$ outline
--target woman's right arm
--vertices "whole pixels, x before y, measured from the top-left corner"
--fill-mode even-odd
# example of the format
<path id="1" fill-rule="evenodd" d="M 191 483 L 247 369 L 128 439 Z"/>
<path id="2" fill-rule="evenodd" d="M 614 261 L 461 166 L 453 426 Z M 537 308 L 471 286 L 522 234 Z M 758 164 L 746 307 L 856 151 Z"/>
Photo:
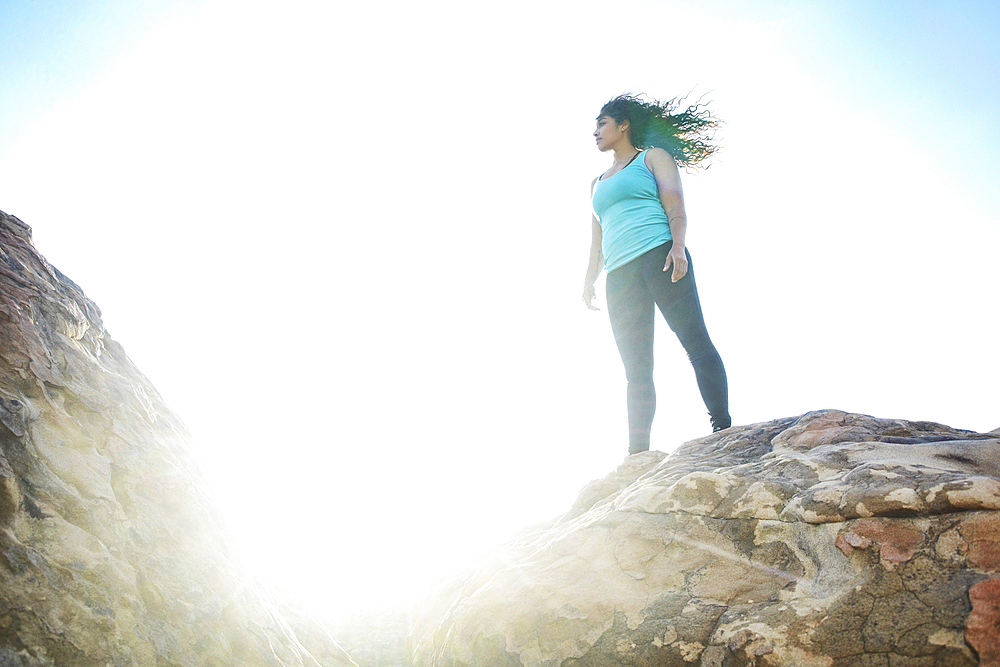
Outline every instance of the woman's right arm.
<path id="1" fill-rule="evenodd" d="M 583 294 L 583 300 L 587 307 L 592 310 L 601 310 L 593 304 L 593 300 L 596 296 L 595 283 L 603 265 L 602 236 L 602 229 L 595 214 L 592 218 L 592 243 L 589 256 L 588 266 L 585 278 Z"/>

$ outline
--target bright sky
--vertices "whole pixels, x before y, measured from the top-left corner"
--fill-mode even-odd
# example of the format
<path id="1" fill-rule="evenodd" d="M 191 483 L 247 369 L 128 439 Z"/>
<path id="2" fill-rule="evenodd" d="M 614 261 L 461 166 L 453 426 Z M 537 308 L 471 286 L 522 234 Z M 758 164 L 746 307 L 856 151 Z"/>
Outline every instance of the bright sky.
<path id="1" fill-rule="evenodd" d="M 108 329 L 191 428 L 203 465 L 250 566 L 323 612 L 387 600 L 406 601 L 440 576 L 522 528 L 562 513 L 585 483 L 610 472 L 626 454 L 624 378 L 605 313 L 590 313 L 580 299 L 591 222 L 587 186 L 611 161 L 592 145 L 593 120 L 603 102 L 624 90 L 668 98 L 694 89 L 724 121 L 723 152 L 708 171 L 684 176 L 692 251 L 709 328 L 728 368 L 734 421 L 744 425 L 828 407 L 987 431 L 1000 426 L 996 248 L 1000 247 L 1000 5 L 986 1 L 708 0 L 354 2 L 195 0 L 96 0 L 68 3 L 10 0 L 0 4 L 0 208 L 33 226 L 37 248 L 101 306 Z M 708 420 L 682 349 L 661 323 L 657 343 L 658 412 L 653 447 L 667 451 L 708 431 Z"/>

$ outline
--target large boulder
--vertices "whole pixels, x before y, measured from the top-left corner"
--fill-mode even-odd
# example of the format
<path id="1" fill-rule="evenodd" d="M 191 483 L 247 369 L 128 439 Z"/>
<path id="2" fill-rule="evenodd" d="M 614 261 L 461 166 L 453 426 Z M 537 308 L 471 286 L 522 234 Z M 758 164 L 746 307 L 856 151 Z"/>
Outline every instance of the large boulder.
<path id="1" fill-rule="evenodd" d="M 586 487 L 568 513 L 546 525 L 526 530 L 470 569 L 445 582 L 417 607 L 411 641 L 413 666 L 554 667 L 785 665 L 789 667 L 1000 665 L 1000 433 L 978 434 L 933 423 L 884 419 L 830 410 L 725 431 L 684 444 L 673 455 L 651 452 L 630 456 L 613 474 Z"/>
<path id="2" fill-rule="evenodd" d="M 45 261 L 32 245 L 30 227 L 0 211 L 0 528 L 0 665 L 7 667 L 69 667 L 319 665 L 262 589 L 239 566 L 194 461 L 185 428 L 102 325 L 100 311 L 74 283 Z M 325 665 L 355 664 L 331 641 L 323 644 Z M 320 628 L 306 634 L 323 637 Z"/>

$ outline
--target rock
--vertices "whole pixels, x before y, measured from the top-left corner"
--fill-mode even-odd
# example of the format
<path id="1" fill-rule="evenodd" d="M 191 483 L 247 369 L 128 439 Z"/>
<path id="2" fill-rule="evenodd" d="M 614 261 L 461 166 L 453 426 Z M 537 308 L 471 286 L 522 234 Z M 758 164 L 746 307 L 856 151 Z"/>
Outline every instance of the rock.
<path id="1" fill-rule="evenodd" d="M 966 623 L 966 639 L 978 651 L 982 665 L 993 667 L 1000 665 L 1000 578 L 990 578 L 976 584 L 970 588 L 969 593 L 972 609 Z"/>
<path id="2" fill-rule="evenodd" d="M 74 283 L 45 261 L 32 245 L 30 227 L 0 211 L 0 487 L 0 665 L 41 667 L 241 665 L 319 665 L 267 596 L 240 568 L 192 457 L 186 429 L 102 325 L 100 310 Z M 323 665 L 354 665 L 348 656 L 330 642 Z"/>
<path id="3" fill-rule="evenodd" d="M 411 661 L 416 667 L 503 666 L 545 667 L 676 666 L 948 666 L 997 664 L 1000 585 L 1000 433 L 978 434 L 932 423 L 885 419 L 829 410 L 729 430 L 687 443 L 670 456 L 655 451 L 632 456 L 607 478 L 588 485 L 566 515 L 523 532 L 468 570 L 439 585 L 416 609 L 411 637 Z"/>

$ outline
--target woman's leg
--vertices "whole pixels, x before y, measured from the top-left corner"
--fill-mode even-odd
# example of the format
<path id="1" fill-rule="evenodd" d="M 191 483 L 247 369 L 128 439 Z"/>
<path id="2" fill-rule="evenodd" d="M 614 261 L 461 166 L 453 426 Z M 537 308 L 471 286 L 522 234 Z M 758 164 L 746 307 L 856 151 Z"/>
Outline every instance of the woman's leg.
<path id="1" fill-rule="evenodd" d="M 657 249 L 650 261 L 644 262 L 643 267 L 644 276 L 655 301 L 671 329 L 677 336 L 685 350 L 694 369 L 699 390 L 710 415 L 713 431 L 731 427 L 731 419 L 728 409 L 728 387 L 724 364 L 707 331 L 698 295 L 690 253 L 688 253 L 689 271 L 678 283 L 672 283 L 670 278 L 671 272 L 662 270 L 671 244 L 667 244 Z"/>
<path id="2" fill-rule="evenodd" d="M 636 260 L 609 273 L 606 284 L 608 309 L 613 332 L 626 372 L 629 431 L 629 454 L 648 451 L 650 444 L 650 432 L 655 410 L 655 391 L 653 383 L 653 355 L 654 303 Z"/>

